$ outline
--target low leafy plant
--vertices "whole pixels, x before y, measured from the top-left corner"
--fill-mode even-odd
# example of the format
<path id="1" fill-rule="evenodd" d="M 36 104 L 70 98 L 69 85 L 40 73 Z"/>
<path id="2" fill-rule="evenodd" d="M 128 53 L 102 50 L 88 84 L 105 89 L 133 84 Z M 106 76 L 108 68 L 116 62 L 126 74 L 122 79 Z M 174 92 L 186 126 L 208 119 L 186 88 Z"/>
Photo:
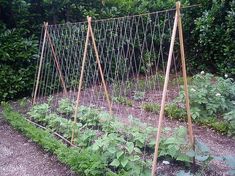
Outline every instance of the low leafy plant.
<path id="1" fill-rule="evenodd" d="M 38 104 L 32 107 L 28 113 L 33 119 L 34 120 L 37 122 L 43 122 L 47 119 L 45 118 L 49 111 L 49 105 L 46 103 L 42 103 L 44 104 Z"/>
<path id="2" fill-rule="evenodd" d="M 37 128 L 31 124 L 26 121 L 19 113 L 13 111 L 9 105 L 5 104 L 4 107 L 4 116 L 9 123 L 16 129 L 23 133 L 24 135 L 40 145 L 47 151 L 52 153 L 56 155 L 61 162 L 67 165 L 74 171 L 80 175 L 88 176 L 92 175 L 93 176 L 102 176 L 108 174 L 110 170 L 106 166 L 105 161 L 99 153 L 95 153 L 89 149 L 81 150 L 77 148 L 69 148 L 64 144 L 60 141 L 55 138 L 47 131 Z"/>
<path id="3" fill-rule="evenodd" d="M 175 160 L 186 162 L 186 163 L 191 162 L 192 157 L 189 156 L 185 154 L 189 149 L 190 151 L 190 147 L 187 140 L 186 141 L 186 136 L 187 132 L 185 128 L 181 127 L 180 128 L 175 130 L 177 131 L 170 137 L 166 139 L 160 141 L 160 148 L 162 149 L 159 154 L 159 157 L 164 156 L 169 156 L 172 158 L 177 159 Z"/>
<path id="4" fill-rule="evenodd" d="M 58 111 L 59 112 L 63 114 L 68 114 L 66 115 L 72 114 L 74 110 L 73 105 L 73 103 L 67 98 L 63 99 L 62 99 L 58 102 L 59 106 L 57 109 Z"/>
<path id="5" fill-rule="evenodd" d="M 145 92 L 138 91 L 134 91 L 133 99 L 137 101 L 143 100 L 145 96 Z"/>
<path id="6" fill-rule="evenodd" d="M 25 97 L 19 100 L 18 101 L 19 104 L 21 108 L 25 108 L 26 107 L 28 103 L 28 99 Z"/>
<path id="7" fill-rule="evenodd" d="M 224 120 L 225 122 L 229 124 L 229 134 L 234 136 L 234 122 L 235 117 L 233 111 L 235 107 L 235 84 L 232 79 L 228 78 L 217 77 L 211 74 L 202 72 L 201 74 L 197 74 L 192 78 L 192 82 L 189 88 L 190 101 L 192 117 L 195 121 L 202 121 L 207 118 L 214 117 L 220 120 Z M 178 100 L 180 103 L 184 103 L 184 93 L 182 89 Z M 214 126 L 218 126 L 218 124 L 214 124 Z M 219 129 L 223 131 L 226 129 Z"/>
<path id="8" fill-rule="evenodd" d="M 127 142 L 123 137 L 116 133 L 111 133 L 107 135 L 105 135 L 101 138 L 97 139 L 93 145 L 91 149 L 97 152 L 103 153 L 109 163 L 109 165 L 115 168 L 124 169 L 125 171 L 129 171 L 131 175 L 144 175 L 145 172 L 149 173 L 150 169 L 149 165 L 146 166 L 147 163 L 141 160 L 140 157 L 142 153 L 140 149 L 139 148 L 135 146 L 133 142 Z"/>
<path id="9" fill-rule="evenodd" d="M 228 132 L 229 135 L 231 136 L 235 136 L 235 110 L 233 110 L 229 112 L 223 115 L 225 116 L 223 117 L 225 120 L 226 121 L 229 123 Z"/>
<path id="10" fill-rule="evenodd" d="M 99 123 L 99 116 L 98 118 L 99 111 L 96 109 L 88 107 L 82 106 L 80 106 L 79 109 L 78 114 L 78 118 L 81 122 L 82 123 L 87 125 L 88 126 L 97 126 Z"/>
<path id="11" fill-rule="evenodd" d="M 44 104 L 33 107 L 29 114 L 37 118 L 37 122 L 42 123 L 51 131 L 59 133 L 69 140 L 71 137 L 71 130 L 75 127 L 76 132 L 74 142 L 83 149 L 87 149 L 92 152 L 100 154 L 106 164 L 108 172 L 113 174 L 128 175 L 149 175 L 150 167 L 151 163 L 148 159 L 144 159 L 144 155 L 149 155 L 154 151 L 156 128 L 149 126 L 133 116 L 128 116 L 129 123 L 128 125 L 120 122 L 113 116 L 100 110 L 89 107 L 81 106 L 78 110 L 78 114 L 77 123 L 75 124 L 68 118 L 63 118 L 62 114 L 56 114 L 59 112 L 45 103 Z M 175 160 L 183 161 L 189 164 L 193 158 L 187 155 L 187 153 L 191 146 L 187 145 L 185 129 L 181 128 L 169 135 L 163 136 L 160 144 L 159 151 L 161 153 L 160 157 L 166 157 Z M 164 129 L 163 132 L 169 132 L 169 129 Z M 88 169 L 90 173 L 96 172 Z"/>
<path id="12" fill-rule="evenodd" d="M 149 112 L 158 113 L 160 110 L 160 105 L 155 103 L 143 103 L 141 107 L 146 111 Z"/>
<path id="13" fill-rule="evenodd" d="M 96 135 L 99 131 L 94 130 L 87 128 L 85 128 L 85 129 L 79 132 L 78 137 L 79 138 L 75 139 L 77 146 L 82 147 L 86 147 L 90 146 L 95 139 L 96 139 Z"/>
<path id="14" fill-rule="evenodd" d="M 116 97 L 114 97 L 112 98 L 113 102 L 128 106 L 130 106 L 130 108 L 133 104 L 132 100 L 130 100 L 126 97 L 120 96 Z"/>
<path id="15" fill-rule="evenodd" d="M 183 109 L 178 107 L 176 104 L 172 103 L 173 104 L 168 104 L 166 105 L 164 110 L 166 115 L 167 116 L 171 118 L 171 119 L 175 119 L 182 120 L 186 118 L 186 111 Z"/>

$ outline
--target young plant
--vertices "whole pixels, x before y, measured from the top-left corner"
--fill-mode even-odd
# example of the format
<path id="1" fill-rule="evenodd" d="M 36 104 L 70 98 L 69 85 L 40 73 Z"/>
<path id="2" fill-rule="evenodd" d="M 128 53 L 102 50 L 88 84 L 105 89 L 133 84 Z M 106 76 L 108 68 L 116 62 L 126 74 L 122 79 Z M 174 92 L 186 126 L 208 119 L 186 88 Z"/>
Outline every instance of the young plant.
<path id="1" fill-rule="evenodd" d="M 225 114 L 223 118 L 224 118 L 225 121 L 229 123 L 228 128 L 228 135 L 231 136 L 235 136 L 235 110 L 233 110 Z"/>
<path id="2" fill-rule="evenodd" d="M 184 109 L 180 108 L 175 104 L 171 103 L 173 104 L 168 104 L 166 105 L 164 110 L 166 115 L 167 116 L 171 118 L 172 119 L 176 119 L 181 120 L 186 118 L 186 111 Z"/>
<path id="3" fill-rule="evenodd" d="M 142 110 L 143 108 L 146 112 L 150 112 L 157 113 L 160 111 L 160 105 L 155 103 L 143 103 L 142 106 Z"/>
<path id="4" fill-rule="evenodd" d="M 137 101 L 143 100 L 145 96 L 145 92 L 135 91 L 134 92 L 133 99 Z"/>
<path id="5" fill-rule="evenodd" d="M 46 103 L 42 103 L 44 104 L 38 104 L 32 107 L 28 113 L 30 116 L 31 117 L 37 122 L 44 122 L 45 120 L 45 118 L 49 111 L 49 105 Z"/>
<path id="6" fill-rule="evenodd" d="M 133 102 L 126 97 L 120 96 L 116 97 L 114 97 L 112 98 L 113 102 L 128 106 L 130 106 L 130 108 L 133 104 Z"/>
<path id="7" fill-rule="evenodd" d="M 58 106 L 57 111 L 63 114 L 69 115 L 73 113 L 74 109 L 73 107 L 73 103 L 67 98 L 63 99 L 61 99 L 58 104 L 59 104 L 59 108 Z"/>

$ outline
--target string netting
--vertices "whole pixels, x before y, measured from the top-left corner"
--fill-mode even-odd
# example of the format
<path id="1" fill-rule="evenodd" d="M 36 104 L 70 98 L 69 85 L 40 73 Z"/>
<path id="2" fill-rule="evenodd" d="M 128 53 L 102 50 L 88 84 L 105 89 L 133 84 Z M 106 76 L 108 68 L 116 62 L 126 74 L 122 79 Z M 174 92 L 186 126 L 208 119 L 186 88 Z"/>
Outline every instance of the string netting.
<path id="1" fill-rule="evenodd" d="M 86 57 L 78 114 L 74 144 L 80 147 L 91 147 L 93 151 L 98 151 L 105 154 L 110 169 L 114 172 L 122 168 L 133 171 L 132 175 L 138 174 L 138 168 L 142 174 L 146 168 L 150 169 L 154 148 L 157 122 L 161 99 L 165 73 L 175 14 L 175 10 L 169 10 L 158 12 L 140 15 L 92 21 L 92 29 L 94 33 L 96 44 L 103 73 L 110 99 L 112 103 L 112 116 L 108 112 L 108 105 L 104 90 L 94 50 L 91 39 L 89 37 L 88 49 Z M 77 97 L 86 37 L 88 26 L 88 22 L 82 22 L 78 23 L 69 23 L 58 25 L 49 25 L 47 28 L 48 34 L 46 38 L 45 47 L 42 57 L 42 64 L 37 94 L 37 104 L 48 102 L 49 98 L 50 109 L 47 114 L 51 113 L 55 116 L 60 117 L 66 121 L 65 126 L 70 127 L 74 117 L 74 109 Z M 178 81 L 180 66 L 178 45 L 176 40 L 171 69 L 170 80 L 167 96 L 167 103 L 171 103 L 178 95 L 180 86 Z M 63 131 L 61 126 L 57 132 L 63 135 L 66 139 L 70 140 L 72 129 Z M 65 92 L 63 85 L 63 80 L 66 87 L 67 95 Z M 167 121 L 163 124 L 169 127 Z M 128 160 L 123 156 L 129 156 Z M 101 145 L 106 143 L 107 141 L 107 146 Z M 131 165 L 135 162 L 135 166 Z"/>

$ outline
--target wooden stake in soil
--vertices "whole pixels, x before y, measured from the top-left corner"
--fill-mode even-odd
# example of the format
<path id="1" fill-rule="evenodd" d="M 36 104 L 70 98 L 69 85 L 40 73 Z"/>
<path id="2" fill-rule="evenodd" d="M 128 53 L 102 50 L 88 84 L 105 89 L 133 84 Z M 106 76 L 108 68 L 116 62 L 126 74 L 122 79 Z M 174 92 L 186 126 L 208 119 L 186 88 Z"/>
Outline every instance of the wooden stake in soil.
<path id="1" fill-rule="evenodd" d="M 68 95 L 68 94 L 65 83 L 63 75 L 61 69 L 60 64 L 57 57 L 54 47 L 54 46 L 53 44 L 50 36 L 48 30 L 46 30 L 49 41 L 49 45 L 50 44 L 53 56 L 55 65 L 56 65 L 57 71 L 59 72 L 59 76 L 63 87 L 64 93 L 67 97 Z"/>
<path id="2" fill-rule="evenodd" d="M 108 103 L 109 109 L 110 114 L 112 114 L 112 107 L 108 92 L 104 77 L 100 61 L 98 51 L 95 40 L 94 34 L 92 30 L 91 21 L 92 20 L 88 21 L 88 26 L 90 29 L 90 33 L 92 40 L 93 45 L 95 52 L 97 62 L 99 69 L 100 74 L 101 76 L 102 82 L 104 89 L 106 98 Z"/>
<path id="3" fill-rule="evenodd" d="M 157 169 L 157 165 L 158 151 L 160 139 L 161 130 L 162 126 L 162 123 L 164 115 L 165 102 L 166 98 L 168 84 L 169 80 L 169 76 L 171 64 L 173 52 L 174 45 L 176 33 L 177 27 L 178 18 L 178 14 L 176 11 L 175 15 L 174 24 L 172 33 L 170 46 L 168 58 L 167 68 L 165 76 L 164 86 L 163 91 L 161 105 L 160 113 L 159 117 L 158 128 L 156 139 L 156 143 L 155 148 L 154 157 L 152 165 L 152 170 L 151 175 L 154 176 L 155 176 Z"/>
<path id="4" fill-rule="evenodd" d="M 89 39 L 90 35 L 91 37 L 93 46 L 95 51 L 96 59 L 99 69 L 99 70 L 101 77 L 103 86 L 105 91 L 105 95 L 108 103 L 110 114 L 112 114 L 112 108 L 111 103 L 108 92 L 105 81 L 101 65 L 99 57 L 98 50 L 96 46 L 96 44 L 94 34 L 92 30 L 91 21 L 91 17 L 87 17 L 88 23 L 88 29 L 86 39 L 84 52 L 82 64 L 82 68 L 79 82 L 79 86 L 78 91 L 76 104 L 74 116 L 74 126 L 76 125 L 77 121 L 77 116 L 80 99 L 81 89 L 82 84 L 83 80 L 84 71 L 85 63 L 87 52 L 88 45 Z M 75 132 L 74 127 L 72 130 L 72 135 L 71 142 L 73 145 L 74 140 L 74 136 Z"/>
<path id="5" fill-rule="evenodd" d="M 88 27 L 87 34 L 85 44 L 84 53 L 82 62 L 82 66 L 81 73 L 80 77 L 78 90 L 76 103 L 74 115 L 74 125 L 72 131 L 71 143 L 73 144 L 74 140 L 74 135 L 75 131 L 74 127 L 76 126 L 77 120 L 78 109 L 80 101 L 80 97 L 82 84 L 83 80 L 84 72 L 85 62 L 87 53 L 88 45 L 89 37 L 90 33 L 90 29 L 88 25 Z M 89 25 L 89 21 L 92 19 L 89 17 L 87 17 L 88 23 Z"/>
<path id="6" fill-rule="evenodd" d="M 34 105 L 36 101 L 37 93 L 39 84 L 39 80 L 41 75 L 42 62 L 44 53 L 45 45 L 45 43 L 47 35 L 47 31 L 48 23 L 46 22 L 44 22 L 44 34 L 42 46 L 42 50 L 41 52 L 39 65 L 37 79 L 35 89 L 33 99 L 33 103 L 32 101 L 33 105 Z"/>
<path id="7" fill-rule="evenodd" d="M 180 47 L 181 59 L 182 69 L 184 85 L 185 98 L 186 106 L 187 115 L 188 125 L 188 129 L 190 142 L 193 147 L 194 145 L 194 141 L 192 125 L 191 115 L 190 108 L 190 104 L 188 90 L 187 76 L 186 69 L 185 59 L 184 46 L 183 32 L 182 25 L 180 10 L 180 1 L 176 2 L 176 11 L 178 15 L 178 27 L 179 35 Z"/>

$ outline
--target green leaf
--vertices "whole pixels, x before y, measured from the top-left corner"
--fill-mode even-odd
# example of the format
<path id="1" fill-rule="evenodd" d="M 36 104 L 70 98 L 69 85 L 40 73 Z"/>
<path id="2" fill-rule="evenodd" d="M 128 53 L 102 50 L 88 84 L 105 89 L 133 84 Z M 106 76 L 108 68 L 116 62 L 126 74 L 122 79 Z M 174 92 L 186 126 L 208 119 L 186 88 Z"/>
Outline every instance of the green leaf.
<path id="1" fill-rule="evenodd" d="M 190 162 L 191 161 L 189 157 L 187 155 L 183 154 L 180 154 L 178 155 L 176 160 L 186 162 Z"/>
<path id="2" fill-rule="evenodd" d="M 125 153 L 122 151 L 118 151 L 120 152 L 117 152 L 116 157 L 117 155 L 117 159 L 118 159 Z"/>
<path id="3" fill-rule="evenodd" d="M 120 164 L 120 162 L 116 159 L 114 159 L 110 164 L 111 166 L 118 167 Z"/>
<path id="4" fill-rule="evenodd" d="M 142 153 L 140 149 L 136 147 L 134 149 L 135 152 L 141 154 Z"/>
<path id="5" fill-rule="evenodd" d="M 126 143 L 127 147 L 126 148 L 129 154 L 131 154 L 133 152 L 134 148 L 134 143 L 132 142 L 128 142 Z"/>
<path id="6" fill-rule="evenodd" d="M 140 157 L 137 155 L 135 155 L 131 157 L 130 160 L 131 161 L 135 161 L 140 160 Z"/>
<path id="7" fill-rule="evenodd" d="M 165 139 L 167 140 L 163 143 L 165 144 L 169 144 L 176 143 L 176 138 L 172 137 L 167 138 L 169 139 Z"/>
<path id="8" fill-rule="evenodd" d="M 95 143 L 94 145 L 93 143 L 92 150 L 96 151 L 99 150 L 99 146 Z"/>
<path id="9" fill-rule="evenodd" d="M 116 150 L 115 147 L 109 147 L 108 149 L 108 153 L 109 152 L 113 154 L 117 151 Z"/>
<path id="10" fill-rule="evenodd" d="M 126 157 L 125 157 L 121 160 L 121 164 L 124 168 L 126 166 L 128 162 L 128 158 Z"/>

